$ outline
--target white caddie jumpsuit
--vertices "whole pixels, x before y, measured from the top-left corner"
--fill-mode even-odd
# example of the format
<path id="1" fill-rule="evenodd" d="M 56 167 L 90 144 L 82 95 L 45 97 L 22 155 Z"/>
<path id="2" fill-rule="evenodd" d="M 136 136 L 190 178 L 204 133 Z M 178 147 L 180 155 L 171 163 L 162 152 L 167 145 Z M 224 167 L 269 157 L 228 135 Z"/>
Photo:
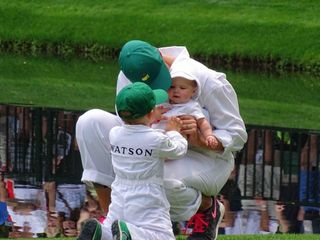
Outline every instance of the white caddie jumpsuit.
<path id="1" fill-rule="evenodd" d="M 109 136 L 112 152 L 112 163 L 116 177 L 111 186 L 112 187 L 111 198 L 112 200 L 107 217 L 103 225 L 103 232 L 102 239 L 112 239 L 111 234 L 111 224 L 116 220 L 124 220 L 127 224 L 132 240 L 150 239 L 155 240 L 174 240 L 171 221 L 169 212 L 170 206 L 165 193 L 163 185 L 164 163 L 167 159 L 177 159 L 182 157 L 186 154 L 188 144 L 185 138 L 179 133 L 175 131 L 170 131 L 166 133 L 160 130 L 155 130 L 149 127 L 142 125 L 124 125 L 112 128 Z"/>

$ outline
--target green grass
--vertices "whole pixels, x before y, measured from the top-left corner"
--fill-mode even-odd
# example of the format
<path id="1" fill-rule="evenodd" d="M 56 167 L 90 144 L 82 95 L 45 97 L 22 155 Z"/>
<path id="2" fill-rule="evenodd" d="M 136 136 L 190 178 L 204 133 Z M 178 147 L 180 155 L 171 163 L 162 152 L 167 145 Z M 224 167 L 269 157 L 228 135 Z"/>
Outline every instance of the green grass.
<path id="1" fill-rule="evenodd" d="M 0 38 L 1 42 L 10 41 L 17 41 L 21 44 L 28 42 L 36 44 L 43 44 L 50 49 L 50 44 L 60 43 L 66 46 L 83 45 L 88 45 L 96 47 L 103 46 L 114 49 L 118 49 L 127 41 L 131 39 L 142 39 L 149 41 L 157 46 L 174 45 L 187 45 L 192 54 L 248 57 L 249 59 L 277 61 L 277 64 L 284 65 L 291 63 L 304 66 L 302 67 L 311 71 L 320 71 L 320 22 L 319 18 L 320 6 L 319 1 L 315 0 L 302 1 L 254 0 L 241 1 L 237 0 L 222 1 L 200 0 L 121 0 L 117 1 L 105 0 L 49 0 L 45 1 L 37 0 L 32 1 L 24 0 L 15 1 L 9 0 L 1 0 L 0 5 Z M 69 51 L 67 47 L 58 51 L 60 52 Z M 19 48 L 18 44 L 12 48 Z"/>
<path id="2" fill-rule="evenodd" d="M 253 74 L 235 73 L 230 72 L 228 76 L 238 95 L 241 113 L 246 123 L 262 125 L 312 129 L 320 129 L 319 120 L 320 122 L 320 95 L 318 94 L 320 90 L 320 78 L 311 77 L 306 75 L 290 74 L 284 74 L 279 76 L 260 73 Z"/>
<path id="3" fill-rule="evenodd" d="M 0 92 L 0 103 L 8 103 L 61 108 L 75 110 L 85 110 L 91 108 L 102 108 L 110 111 L 114 108 L 115 85 L 118 69 L 115 62 L 104 62 L 92 64 L 92 62 L 81 60 L 70 61 L 52 58 L 48 59 L 44 58 L 30 58 L 19 56 L 3 56 L 0 60 L 0 81 L 1 85 Z"/>
<path id="4" fill-rule="evenodd" d="M 311 72 L 320 72 L 320 22 L 319 18 L 320 6 L 319 1 L 275 1 L 231 0 L 227 1 L 195 0 L 184 1 L 180 0 L 137 0 L 116 1 L 98 0 L 61 0 L 33 1 L 21 0 L 17 1 L 4 0 L 0 2 L 0 84 L 0 103 L 14 103 L 79 110 L 85 110 L 91 108 L 100 108 L 113 111 L 116 81 L 118 70 L 117 62 L 104 60 L 105 56 L 117 57 L 117 51 L 129 39 L 141 39 L 149 41 L 157 46 L 186 45 L 193 55 L 215 56 L 226 57 L 226 62 L 235 57 L 244 60 L 259 62 L 274 62 L 276 69 L 293 64 L 300 65 Z M 320 77 L 305 75 L 292 74 L 277 76 L 256 73 L 252 74 L 227 71 L 227 75 L 238 95 L 241 113 L 246 123 L 272 126 L 316 129 L 320 129 Z M 89 61 L 34 58 L 6 56 L 1 50 L 20 53 L 37 54 L 41 52 L 49 52 L 68 57 L 79 47 L 83 57 L 104 59 L 95 63 Z M 222 71 L 218 66 L 213 66 L 215 70 Z"/>

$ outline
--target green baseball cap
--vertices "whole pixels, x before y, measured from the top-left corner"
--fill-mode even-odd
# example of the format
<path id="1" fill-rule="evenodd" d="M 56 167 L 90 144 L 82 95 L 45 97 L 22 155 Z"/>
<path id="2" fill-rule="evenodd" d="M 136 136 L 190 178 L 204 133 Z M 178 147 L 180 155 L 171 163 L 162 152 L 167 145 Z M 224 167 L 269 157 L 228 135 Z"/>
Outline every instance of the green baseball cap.
<path id="1" fill-rule="evenodd" d="M 167 92 L 161 89 L 152 90 L 147 84 L 140 82 L 136 82 L 126 86 L 120 91 L 116 97 L 116 106 L 118 114 L 122 119 L 126 119 L 128 120 L 132 119 L 136 119 L 144 116 L 150 112 L 155 106 L 155 105 L 163 103 L 168 100 L 168 96 Z"/>
<path id="2" fill-rule="evenodd" d="M 139 40 L 131 40 L 123 46 L 119 56 L 119 62 L 120 68 L 126 77 L 132 82 L 143 82 L 149 85 L 153 89 L 161 89 L 168 90 L 171 85 L 171 79 L 170 75 L 169 70 L 163 60 L 159 50 L 155 47 L 146 42 Z"/>

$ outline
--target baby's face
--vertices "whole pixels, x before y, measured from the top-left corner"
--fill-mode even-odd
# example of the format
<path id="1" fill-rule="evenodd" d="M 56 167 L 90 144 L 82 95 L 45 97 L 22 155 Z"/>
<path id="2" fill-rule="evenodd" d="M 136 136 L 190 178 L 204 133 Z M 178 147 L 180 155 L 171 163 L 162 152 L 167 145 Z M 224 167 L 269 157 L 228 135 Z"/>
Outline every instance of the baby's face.
<path id="1" fill-rule="evenodd" d="M 177 77 L 172 79 L 172 84 L 168 91 L 168 95 L 169 97 L 170 103 L 176 104 L 185 103 L 189 101 L 195 93 L 197 88 L 197 86 L 196 81 L 192 80 L 189 80 L 181 77 Z"/>

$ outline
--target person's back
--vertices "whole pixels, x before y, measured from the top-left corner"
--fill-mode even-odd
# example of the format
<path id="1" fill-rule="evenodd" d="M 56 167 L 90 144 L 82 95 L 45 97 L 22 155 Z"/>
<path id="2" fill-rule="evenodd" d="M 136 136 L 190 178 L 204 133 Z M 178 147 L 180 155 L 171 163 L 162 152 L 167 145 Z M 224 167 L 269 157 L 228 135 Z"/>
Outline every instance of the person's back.
<path id="1" fill-rule="evenodd" d="M 112 146 L 112 161 L 116 177 L 112 185 L 112 191 L 111 195 L 113 201 L 110 206 L 108 218 L 124 220 L 128 224 L 133 223 L 139 227 L 154 231 L 154 240 L 159 231 L 168 239 L 175 239 L 172 233 L 168 234 L 172 228 L 170 220 L 169 211 L 170 206 L 165 194 L 163 186 L 164 153 L 162 146 L 164 143 L 163 133 L 143 125 L 125 125 L 113 128 L 110 132 L 110 142 Z"/>
<path id="2" fill-rule="evenodd" d="M 112 163 L 117 179 L 136 180 L 147 181 L 150 179 L 163 179 L 163 169 L 164 161 L 158 157 L 161 156 L 161 151 L 158 149 L 163 133 L 155 130 L 143 125 L 126 125 L 115 127 L 110 131 L 110 141 L 112 148 Z"/>

